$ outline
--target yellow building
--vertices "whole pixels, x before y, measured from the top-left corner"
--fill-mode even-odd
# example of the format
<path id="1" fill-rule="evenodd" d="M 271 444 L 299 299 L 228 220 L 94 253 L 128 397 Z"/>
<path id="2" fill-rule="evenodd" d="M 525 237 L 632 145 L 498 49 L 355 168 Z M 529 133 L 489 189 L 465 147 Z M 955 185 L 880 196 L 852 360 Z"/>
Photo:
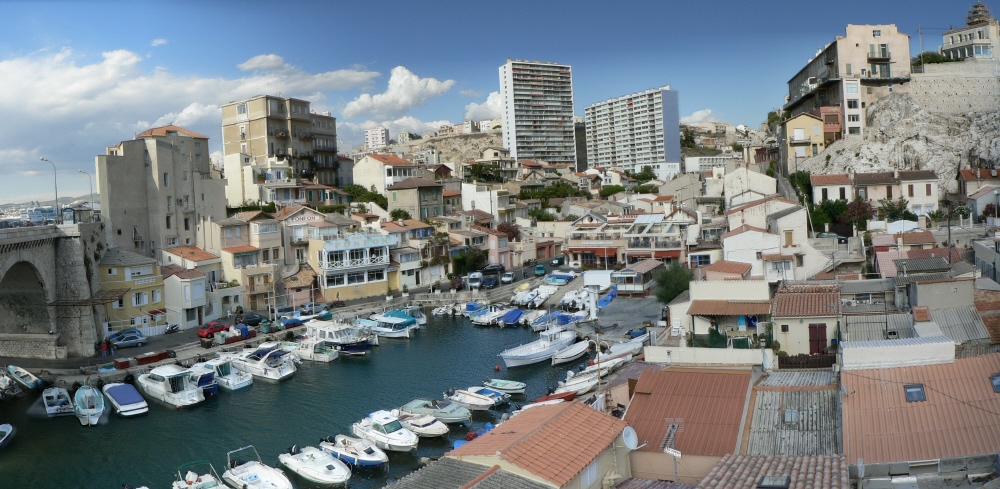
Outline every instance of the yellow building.
<path id="1" fill-rule="evenodd" d="M 787 147 L 785 153 L 788 159 L 788 167 L 790 172 L 795 172 L 799 161 L 818 154 L 825 149 L 824 124 L 822 119 L 809 113 L 801 113 L 785 121 L 784 126 Z"/>
<path id="2" fill-rule="evenodd" d="M 116 247 L 108 249 L 100 263 L 101 288 L 105 290 L 128 289 L 119 300 L 105 305 L 107 321 L 104 325 L 105 333 L 134 327 L 139 329 L 147 336 L 162 334 L 166 321 L 166 313 L 163 281 L 160 268 L 155 259 Z"/>

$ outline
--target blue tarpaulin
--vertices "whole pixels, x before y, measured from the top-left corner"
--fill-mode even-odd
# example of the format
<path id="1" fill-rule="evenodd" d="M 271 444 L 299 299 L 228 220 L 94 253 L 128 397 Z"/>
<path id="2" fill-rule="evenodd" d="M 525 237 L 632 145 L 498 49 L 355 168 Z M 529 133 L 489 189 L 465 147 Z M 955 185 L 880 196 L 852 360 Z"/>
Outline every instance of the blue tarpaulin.
<path id="1" fill-rule="evenodd" d="M 526 311 L 519 309 L 515 309 L 504 314 L 499 320 L 508 324 L 517 322 Z"/>

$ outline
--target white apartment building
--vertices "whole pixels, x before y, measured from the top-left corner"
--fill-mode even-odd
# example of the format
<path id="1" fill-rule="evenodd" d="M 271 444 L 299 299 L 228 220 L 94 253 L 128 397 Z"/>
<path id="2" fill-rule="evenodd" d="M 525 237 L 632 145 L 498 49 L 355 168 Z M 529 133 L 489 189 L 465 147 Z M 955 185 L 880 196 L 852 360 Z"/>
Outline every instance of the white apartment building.
<path id="1" fill-rule="evenodd" d="M 978 58 L 995 59 L 997 50 L 1000 50 L 1000 22 L 994 18 L 985 4 L 978 2 L 971 7 L 966 20 L 966 25 L 943 33 L 943 42 L 939 52 L 951 59 Z"/>
<path id="2" fill-rule="evenodd" d="M 153 257 L 159 257 L 159 250 L 175 246 L 196 245 L 207 219 L 222 219 L 226 217 L 225 181 L 213 172 L 209 156 L 208 137 L 177 126 L 170 125 L 151 129 L 137 135 L 135 140 L 122 141 L 119 145 L 106 148 L 106 154 L 95 157 L 97 186 L 103 218 L 107 225 L 108 247 L 115 247 Z"/>
<path id="3" fill-rule="evenodd" d="M 360 185 L 367 189 L 374 187 L 376 191 L 385 194 L 387 188 L 408 178 L 417 177 L 417 166 L 412 162 L 391 154 L 368 154 L 353 164 L 353 180 L 355 184 Z"/>
<path id="4" fill-rule="evenodd" d="M 365 130 L 365 151 L 375 151 L 387 147 L 389 144 L 389 132 L 387 128 L 381 126 Z"/>
<path id="5" fill-rule="evenodd" d="M 588 167 L 617 167 L 631 171 L 641 171 L 643 166 L 651 166 L 670 162 L 679 164 L 682 160 L 680 147 L 678 93 L 667 86 L 626 95 L 585 107 L 587 160 Z"/>
<path id="6" fill-rule="evenodd" d="M 463 183 L 461 196 L 462 200 L 462 208 L 468 211 L 478 210 L 492 214 L 495 218 L 497 223 L 516 222 L 516 195 L 511 195 L 510 191 L 500 185 L 481 183 Z"/>
<path id="7" fill-rule="evenodd" d="M 575 169 L 576 154 L 575 135 L 573 119 L 574 111 L 571 66 L 549 62 L 543 62 L 508 59 L 499 69 L 502 104 L 502 132 L 503 146 L 510 151 L 510 156 L 518 160 L 528 159 L 545 161 L 549 163 L 568 163 Z"/>

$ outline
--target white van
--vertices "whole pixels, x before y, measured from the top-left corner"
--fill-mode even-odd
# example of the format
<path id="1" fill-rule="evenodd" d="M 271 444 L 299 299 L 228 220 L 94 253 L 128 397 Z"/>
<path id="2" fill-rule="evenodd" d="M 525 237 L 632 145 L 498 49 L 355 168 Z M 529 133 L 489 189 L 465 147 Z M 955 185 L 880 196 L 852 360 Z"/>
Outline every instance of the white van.
<path id="1" fill-rule="evenodd" d="M 471 272 L 468 276 L 468 278 L 466 282 L 468 289 L 479 289 L 482 287 L 483 279 L 483 274 L 480 272 Z"/>

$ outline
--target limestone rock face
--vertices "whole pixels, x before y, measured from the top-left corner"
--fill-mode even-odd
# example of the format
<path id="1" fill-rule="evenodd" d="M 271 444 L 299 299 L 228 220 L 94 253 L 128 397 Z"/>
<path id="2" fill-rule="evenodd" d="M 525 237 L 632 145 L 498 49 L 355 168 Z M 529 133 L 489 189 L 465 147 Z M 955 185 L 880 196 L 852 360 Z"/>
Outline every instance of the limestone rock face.
<path id="1" fill-rule="evenodd" d="M 856 172 L 926 169 L 933 170 L 938 174 L 941 188 L 953 193 L 957 188 L 956 174 L 959 168 L 1000 166 L 1000 113 L 992 109 L 993 102 L 981 104 L 985 111 L 978 111 L 976 106 L 965 112 L 932 112 L 923 109 L 910 93 L 893 93 L 868 107 L 868 128 L 862 137 L 854 136 L 831 144 L 823 153 L 798 161 L 798 169 L 817 174 L 843 173 L 850 169 Z"/>
<path id="2" fill-rule="evenodd" d="M 484 150 L 489 147 L 502 147 L 502 132 L 497 132 L 450 135 L 431 138 L 420 139 L 396 146 L 401 147 L 407 152 L 415 152 L 430 149 L 435 149 L 439 151 L 441 163 L 452 162 L 459 163 L 480 159 Z"/>

